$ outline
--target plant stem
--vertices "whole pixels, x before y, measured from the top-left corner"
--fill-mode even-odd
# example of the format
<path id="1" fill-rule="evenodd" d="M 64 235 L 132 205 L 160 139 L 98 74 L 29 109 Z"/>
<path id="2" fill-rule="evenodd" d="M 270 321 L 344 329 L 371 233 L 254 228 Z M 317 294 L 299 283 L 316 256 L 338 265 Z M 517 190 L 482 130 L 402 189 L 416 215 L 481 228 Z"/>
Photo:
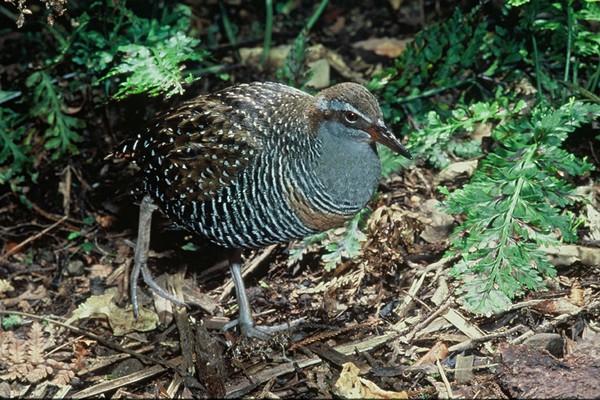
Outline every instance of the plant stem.
<path id="1" fill-rule="evenodd" d="M 573 24 L 573 9 L 570 1 L 568 1 L 567 8 L 567 25 L 568 29 L 567 36 L 567 51 L 566 55 L 564 76 L 563 80 L 565 81 L 569 80 L 570 61 L 572 49 Z M 563 92 L 562 100 L 564 103 L 566 94 L 566 88 Z"/>
<path id="2" fill-rule="evenodd" d="M 506 265 L 510 265 L 510 260 L 511 256 L 506 254 L 506 250 L 509 246 L 509 242 L 512 238 L 514 229 L 513 224 L 515 219 L 514 215 L 517 205 L 521 200 L 521 193 L 526 180 L 526 177 L 519 177 L 516 182 L 516 186 L 514 190 L 509 208 L 504 216 L 502 228 L 497 249 L 497 255 L 490 272 L 490 276 L 487 285 L 487 290 L 492 290 L 501 279 L 497 276 L 501 274 L 502 264 Z M 537 149 L 537 145 L 533 144 L 530 148 L 526 157 L 521 161 L 520 166 L 526 165 L 530 163 Z M 514 294 L 504 293 L 511 298 Z M 501 284 L 497 287 L 501 288 Z"/>
<path id="3" fill-rule="evenodd" d="M 328 3 L 328 0 L 322 0 L 319 6 L 315 12 L 307 23 L 306 28 L 305 26 L 306 31 L 309 31 L 313 27 L 326 7 Z"/>
<path id="4" fill-rule="evenodd" d="M 537 92 L 538 100 L 541 101 L 542 99 L 541 75 L 541 72 L 539 59 L 539 55 L 536 38 L 533 34 L 532 36 L 532 41 L 534 52 L 534 62 L 536 74 L 536 80 Z"/>
<path id="5" fill-rule="evenodd" d="M 234 50 L 235 55 L 238 60 L 240 59 L 239 51 L 237 48 L 237 41 L 234 33 L 233 28 L 228 16 L 227 10 L 223 1 L 224 0 L 220 0 L 219 5 L 223 22 L 224 28 L 229 41 L 235 51 Z"/>
<path id="6" fill-rule="evenodd" d="M 266 13 L 265 32 L 263 47 L 263 52 L 261 58 L 261 63 L 263 67 L 268 58 L 270 51 L 272 35 L 273 21 L 273 9 L 272 0 L 265 0 Z"/>

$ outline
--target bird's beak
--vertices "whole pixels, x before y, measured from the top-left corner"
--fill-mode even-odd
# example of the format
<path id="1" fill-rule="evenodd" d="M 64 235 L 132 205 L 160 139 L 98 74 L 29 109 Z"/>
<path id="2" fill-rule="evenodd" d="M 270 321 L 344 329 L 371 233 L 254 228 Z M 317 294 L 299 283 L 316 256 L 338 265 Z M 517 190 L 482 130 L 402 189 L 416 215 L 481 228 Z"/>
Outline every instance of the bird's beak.
<path id="1" fill-rule="evenodd" d="M 384 126 L 374 125 L 368 129 L 368 130 L 373 140 L 380 143 L 403 156 L 408 159 L 412 160 L 412 156 L 395 135 L 388 129 Z"/>

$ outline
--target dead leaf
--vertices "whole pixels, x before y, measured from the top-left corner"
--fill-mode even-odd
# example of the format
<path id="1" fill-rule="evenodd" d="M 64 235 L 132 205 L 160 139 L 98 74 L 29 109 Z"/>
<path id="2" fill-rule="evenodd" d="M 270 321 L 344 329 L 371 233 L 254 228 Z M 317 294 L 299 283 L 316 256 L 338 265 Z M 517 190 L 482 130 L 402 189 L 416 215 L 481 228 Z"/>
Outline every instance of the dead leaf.
<path id="1" fill-rule="evenodd" d="M 422 221 L 426 226 L 420 234 L 420 237 L 429 243 L 433 243 L 444 242 L 448 237 L 453 227 L 454 219 L 452 216 L 446 213 L 441 209 L 439 200 L 435 199 L 429 199 L 421 204 L 421 214 L 427 218 L 427 221 Z"/>
<path id="2" fill-rule="evenodd" d="M 34 290 L 30 287 L 24 292 L 14 298 L 3 299 L 3 305 L 8 308 L 21 303 L 26 303 L 32 300 L 42 300 L 48 298 L 48 294 L 44 286 L 40 285 L 35 288 Z M 29 308 L 21 308 L 26 310 Z"/>
<path id="3" fill-rule="evenodd" d="M 89 278 L 91 279 L 95 278 L 99 278 L 103 279 L 109 276 L 113 271 L 113 267 L 109 265 L 105 264 L 93 264 L 89 269 Z"/>
<path id="4" fill-rule="evenodd" d="M 515 94 L 528 96 L 537 93 L 537 89 L 532 85 L 530 80 L 526 78 L 522 78 L 515 86 Z"/>
<path id="5" fill-rule="evenodd" d="M 310 80 L 306 84 L 306 86 L 311 87 L 315 89 L 322 89 L 330 86 L 330 67 L 329 62 L 325 59 L 320 59 L 309 63 L 309 68 L 312 73 Z"/>
<path id="6" fill-rule="evenodd" d="M 459 353 L 456 358 L 456 363 L 455 378 L 457 382 L 461 383 L 465 383 L 473 381 L 474 377 L 473 369 L 474 363 L 474 356 L 472 355 L 465 356 Z"/>
<path id="7" fill-rule="evenodd" d="M 579 307 L 583 307 L 585 303 L 585 292 L 580 283 L 577 279 L 573 282 L 569 295 L 569 302 Z"/>
<path id="8" fill-rule="evenodd" d="M 596 241 L 600 240 L 600 213 L 596 207 L 592 204 L 587 204 L 585 209 L 587 216 L 587 223 L 589 227 L 589 231 L 588 236 L 589 240 Z"/>
<path id="9" fill-rule="evenodd" d="M 360 371 L 358 367 L 351 362 L 349 362 L 344 364 L 339 379 L 335 382 L 333 390 L 340 397 L 348 399 L 362 399 L 366 398 L 375 399 L 408 399 L 408 395 L 406 391 L 398 392 L 387 391 L 380 388 L 374 383 L 358 376 Z"/>
<path id="10" fill-rule="evenodd" d="M 340 33 L 345 26 L 346 24 L 346 18 L 343 16 L 338 16 L 333 24 L 329 26 L 329 30 L 334 34 L 336 34 Z"/>
<path id="11" fill-rule="evenodd" d="M 2 294 L 6 292 L 11 292 L 15 290 L 14 288 L 8 280 L 4 279 L 0 279 L 0 294 Z"/>
<path id="12" fill-rule="evenodd" d="M 158 318 L 157 314 L 144 308 L 139 309 L 140 314 L 138 318 L 134 318 L 131 309 L 123 309 L 118 307 L 115 302 L 117 292 L 117 288 L 110 288 L 102 295 L 92 296 L 84 303 L 77 308 L 67 322 L 69 324 L 81 319 L 91 318 L 107 320 L 113 330 L 114 336 L 121 336 L 136 331 L 144 332 L 154 330 L 158 325 Z"/>
<path id="13" fill-rule="evenodd" d="M 415 362 L 414 366 L 420 365 L 431 364 L 435 364 L 436 361 L 445 359 L 448 355 L 448 347 L 445 343 L 440 341 L 435 344 L 428 352 Z"/>
<path id="14" fill-rule="evenodd" d="M 471 177 L 476 170 L 478 166 L 478 160 L 468 160 L 466 161 L 458 162 L 451 164 L 439 172 L 437 176 L 435 177 L 433 182 L 433 186 L 437 186 L 441 183 L 455 181 L 458 177 L 463 176 L 467 178 Z"/>
<path id="15" fill-rule="evenodd" d="M 107 214 L 105 215 L 96 213 L 95 216 L 95 220 L 101 228 L 105 229 L 109 229 L 110 228 L 116 223 L 117 219 L 115 216 Z"/>
<path id="16" fill-rule="evenodd" d="M 569 266 L 576 262 L 580 262 L 585 265 L 590 266 L 595 266 L 600 265 L 600 248 L 588 247 L 576 245 L 559 245 L 561 246 L 549 247 L 541 247 L 540 249 L 549 255 L 549 261 L 555 266 Z"/>
<path id="17" fill-rule="evenodd" d="M 478 142 L 481 143 L 483 138 L 492 136 L 491 135 L 491 133 L 494 126 L 491 122 L 487 122 L 489 123 L 480 123 L 476 124 L 473 131 L 469 135 L 473 140 Z"/>
<path id="18" fill-rule="evenodd" d="M 555 299 L 549 299 L 537 304 L 531 307 L 536 310 L 545 314 L 556 315 L 567 314 L 574 315 L 578 314 L 581 310 L 581 308 L 575 305 L 570 302 L 565 298 L 559 298 Z"/>
<path id="19" fill-rule="evenodd" d="M 66 166 L 63 170 L 61 174 L 61 180 L 58 186 L 58 191 L 63 197 L 63 215 L 69 215 L 69 209 L 71 202 L 72 172 L 70 166 Z"/>
<path id="20" fill-rule="evenodd" d="M 413 39 L 401 39 L 389 38 L 383 37 L 385 38 L 372 38 L 354 43 L 352 47 L 375 53 L 380 56 L 391 58 L 396 58 L 403 52 L 407 45 L 409 43 L 413 41 Z"/>

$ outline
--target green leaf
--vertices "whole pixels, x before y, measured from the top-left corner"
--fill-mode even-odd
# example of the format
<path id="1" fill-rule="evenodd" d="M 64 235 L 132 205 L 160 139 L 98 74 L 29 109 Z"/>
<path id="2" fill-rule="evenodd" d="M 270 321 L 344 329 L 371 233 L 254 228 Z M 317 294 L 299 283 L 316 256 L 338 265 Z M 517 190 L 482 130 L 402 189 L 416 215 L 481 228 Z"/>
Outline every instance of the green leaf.
<path id="1" fill-rule="evenodd" d="M 456 230 L 453 238 L 451 252 L 462 255 L 462 261 L 453 268 L 452 273 L 463 280 L 461 301 L 468 310 L 486 315 L 506 309 L 514 296 L 527 290 L 542 290 L 544 286 L 543 276 L 554 276 L 555 270 L 538 247 L 556 245 L 561 240 L 575 240 L 574 227 L 576 221 L 572 214 L 561 209 L 577 200 L 571 185 L 556 177 L 568 174 L 589 172 L 592 166 L 586 162 L 566 153 L 558 147 L 575 128 L 600 116 L 600 106 L 572 101 L 555 111 L 543 105 L 532 111 L 530 119 L 518 118 L 507 124 L 499 126 L 492 136 L 502 140 L 499 147 L 482 161 L 471 182 L 462 188 L 449 194 L 445 204 L 451 213 L 466 213 L 467 219 Z M 557 154 L 562 156 L 558 161 Z"/>

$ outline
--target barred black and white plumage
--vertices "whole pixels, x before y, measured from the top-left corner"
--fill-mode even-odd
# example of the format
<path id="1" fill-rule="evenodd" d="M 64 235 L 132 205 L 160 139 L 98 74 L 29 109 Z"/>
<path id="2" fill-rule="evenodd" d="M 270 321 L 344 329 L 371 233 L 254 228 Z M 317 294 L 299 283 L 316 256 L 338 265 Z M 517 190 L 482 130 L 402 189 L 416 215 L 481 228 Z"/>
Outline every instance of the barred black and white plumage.
<path id="1" fill-rule="evenodd" d="M 379 142 L 404 155 L 410 157 L 399 141 L 385 126 L 378 102 L 363 86 L 351 83 L 338 84 L 313 96 L 293 88 L 275 83 L 252 83 L 235 86 L 192 100 L 158 118 L 156 124 L 120 146 L 112 155 L 131 159 L 139 166 L 146 192 L 162 211 L 177 223 L 210 239 L 221 246 L 232 248 L 254 248 L 299 238 L 341 225 L 356 214 L 370 199 L 380 178 L 381 168 L 375 145 Z"/>

